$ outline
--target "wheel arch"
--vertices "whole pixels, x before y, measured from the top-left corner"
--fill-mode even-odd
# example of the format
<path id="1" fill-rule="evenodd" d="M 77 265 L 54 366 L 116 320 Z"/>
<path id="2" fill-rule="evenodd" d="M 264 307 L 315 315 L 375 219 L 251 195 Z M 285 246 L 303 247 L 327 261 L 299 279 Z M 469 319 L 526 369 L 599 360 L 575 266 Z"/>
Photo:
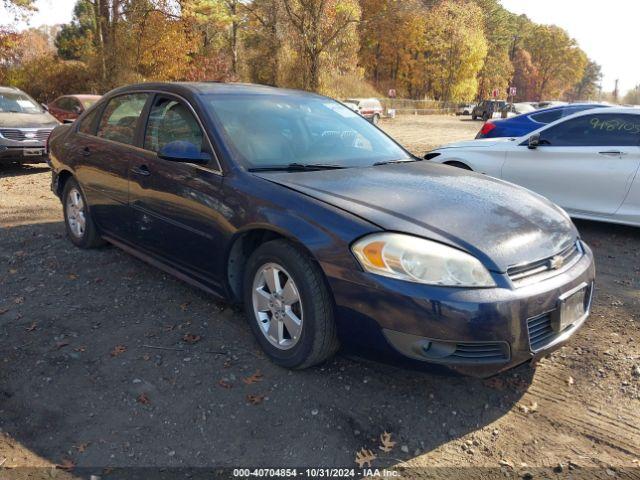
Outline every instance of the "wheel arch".
<path id="1" fill-rule="evenodd" d="M 474 171 L 472 167 L 465 162 L 460 160 L 454 159 L 443 161 L 442 164 L 454 167 L 459 168 L 465 169 L 470 171 Z"/>
<path id="2" fill-rule="evenodd" d="M 270 241 L 279 239 L 288 241 L 307 254 L 315 263 L 319 263 L 310 249 L 301 241 L 289 232 L 283 230 L 270 225 L 265 225 L 259 224 L 244 228 L 236 233 L 232 239 L 225 258 L 225 277 L 230 298 L 235 302 L 241 302 L 244 273 L 247 262 L 252 253 L 260 246 Z"/>
<path id="3" fill-rule="evenodd" d="M 64 190 L 66 183 L 69 179 L 74 177 L 73 173 L 67 169 L 62 169 L 57 175 L 57 180 L 55 194 L 60 198 L 62 198 L 62 194 Z"/>

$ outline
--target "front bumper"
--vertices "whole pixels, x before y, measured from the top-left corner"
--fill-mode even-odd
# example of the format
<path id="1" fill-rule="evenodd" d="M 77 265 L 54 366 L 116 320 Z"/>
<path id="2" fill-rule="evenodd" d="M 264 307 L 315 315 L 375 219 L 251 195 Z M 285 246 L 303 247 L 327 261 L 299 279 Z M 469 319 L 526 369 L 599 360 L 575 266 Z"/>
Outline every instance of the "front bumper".
<path id="1" fill-rule="evenodd" d="M 390 348 L 404 357 L 444 365 L 460 373 L 486 377 L 539 358 L 562 346 L 581 327 L 588 317 L 594 288 L 595 266 L 591 250 L 583 244 L 584 255 L 571 268 L 539 282 L 516 288 L 506 282 L 497 288 L 483 289 L 467 289 L 427 286 L 382 277 L 363 272 L 328 271 L 329 281 L 335 296 L 338 321 L 342 331 L 349 331 L 349 336 L 378 341 L 384 348 Z M 585 315 L 561 331 L 555 327 L 554 319 L 559 307 L 559 299 L 566 293 L 585 288 Z M 377 331 L 377 335 L 370 334 L 372 329 Z"/>
<path id="2" fill-rule="evenodd" d="M 48 156 L 46 152 L 46 147 L 44 143 L 33 143 L 32 145 L 14 146 L 9 146 L 0 144 L 0 163 L 26 163 L 31 164 L 46 163 Z"/>

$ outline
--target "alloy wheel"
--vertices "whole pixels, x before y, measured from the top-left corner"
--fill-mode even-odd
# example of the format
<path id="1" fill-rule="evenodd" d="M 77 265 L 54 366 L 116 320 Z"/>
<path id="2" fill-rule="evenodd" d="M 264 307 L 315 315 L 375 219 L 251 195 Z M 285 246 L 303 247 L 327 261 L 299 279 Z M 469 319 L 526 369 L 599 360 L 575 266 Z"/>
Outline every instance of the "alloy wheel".
<path id="1" fill-rule="evenodd" d="M 70 230 L 75 237 L 80 238 L 84 236 L 86 228 L 86 221 L 84 201 L 81 194 L 77 188 L 71 188 L 67 196 L 66 206 L 67 222 Z"/>
<path id="2" fill-rule="evenodd" d="M 281 266 L 275 263 L 268 263 L 259 268 L 254 277 L 252 295 L 252 303 L 255 318 L 262 333 L 271 344 L 281 350 L 288 350 L 294 347 L 300 340 L 303 326 L 303 316 L 301 295 L 291 275 Z"/>

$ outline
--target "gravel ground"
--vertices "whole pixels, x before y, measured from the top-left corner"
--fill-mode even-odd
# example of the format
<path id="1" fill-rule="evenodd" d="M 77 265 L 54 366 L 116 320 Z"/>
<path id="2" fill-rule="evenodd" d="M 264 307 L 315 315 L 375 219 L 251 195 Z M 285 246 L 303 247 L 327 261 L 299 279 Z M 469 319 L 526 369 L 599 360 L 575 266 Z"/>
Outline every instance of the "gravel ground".
<path id="1" fill-rule="evenodd" d="M 640 229 L 581 221 L 577 225 L 597 257 L 598 283 L 591 319 L 567 346 L 541 362 L 536 371 L 524 366 L 489 380 L 448 377 L 386 365 L 341 354 L 324 366 L 297 373 L 278 368 L 263 358 L 240 312 L 110 246 L 89 252 L 76 249 L 65 239 L 60 203 L 49 191 L 49 170 L 35 167 L 0 167 L 0 467 L 0 478 L 27 478 L 21 467 L 77 467 L 71 472 L 57 469 L 58 478 L 88 478 L 79 474 L 80 468 L 113 479 L 112 467 L 355 466 L 356 454 L 363 448 L 375 453 L 374 467 L 403 467 L 405 476 L 420 476 L 426 467 L 493 467 L 516 476 L 601 473 L 603 478 L 639 474 L 640 428 Z M 481 124 L 452 117 L 400 117 L 381 126 L 417 154 L 449 141 L 471 138 Z M 380 435 L 389 431 L 394 445 L 382 451 Z M 490 477 L 497 471 L 482 470 L 479 476 Z"/>

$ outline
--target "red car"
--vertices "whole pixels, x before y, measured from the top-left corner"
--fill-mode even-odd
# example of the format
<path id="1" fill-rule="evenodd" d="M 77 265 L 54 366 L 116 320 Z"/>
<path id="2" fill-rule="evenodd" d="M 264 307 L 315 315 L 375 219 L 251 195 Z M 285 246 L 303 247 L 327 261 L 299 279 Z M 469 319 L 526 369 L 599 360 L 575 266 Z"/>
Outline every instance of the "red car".
<path id="1" fill-rule="evenodd" d="M 58 120 L 63 123 L 69 123 L 74 121 L 87 109 L 98 101 L 102 97 L 98 95 L 66 95 L 58 98 L 47 105 L 48 111 Z"/>

